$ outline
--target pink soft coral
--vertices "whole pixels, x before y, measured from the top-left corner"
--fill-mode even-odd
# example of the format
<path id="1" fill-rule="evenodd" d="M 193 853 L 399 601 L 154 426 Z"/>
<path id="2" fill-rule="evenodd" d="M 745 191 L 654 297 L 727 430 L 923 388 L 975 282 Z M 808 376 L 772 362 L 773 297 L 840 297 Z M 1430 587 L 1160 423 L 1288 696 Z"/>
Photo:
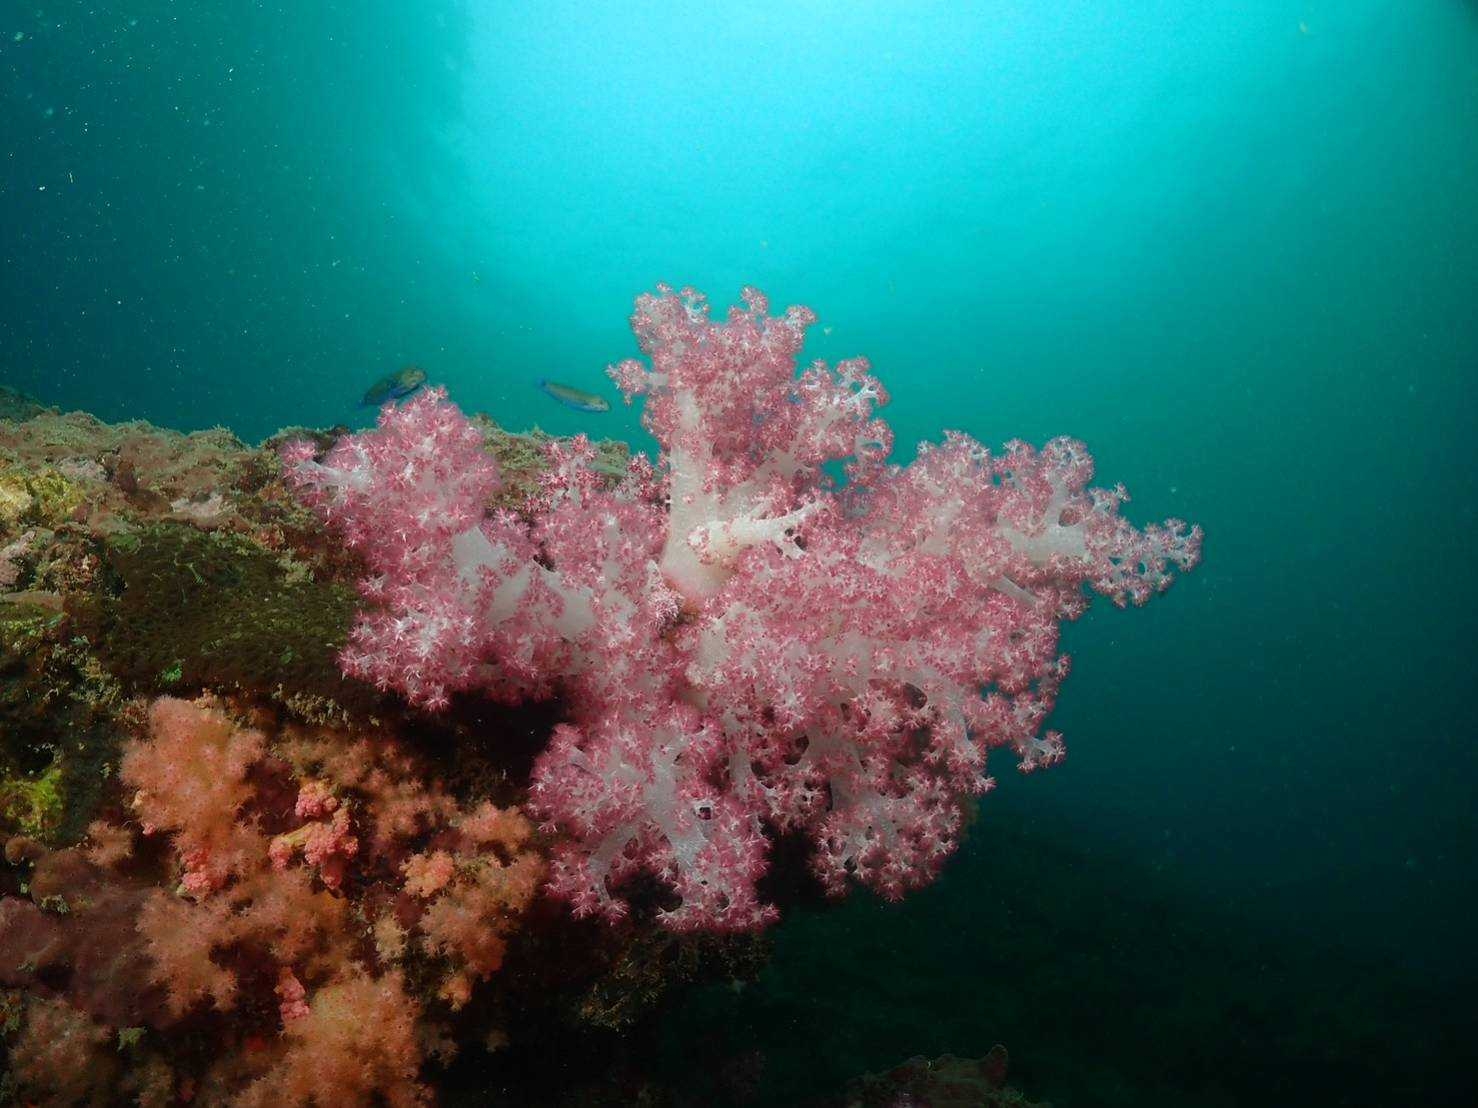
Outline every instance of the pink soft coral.
<path id="1" fill-rule="evenodd" d="M 283 451 L 302 497 L 342 530 L 346 542 L 361 552 L 373 571 L 362 587 L 379 608 L 359 622 L 342 657 L 346 671 L 433 706 L 445 705 L 447 690 L 497 684 L 511 697 L 546 692 L 555 661 L 541 654 L 560 645 L 551 628 L 534 640 L 528 629 L 558 622 L 558 598 L 541 586 L 546 575 L 534 561 L 534 548 L 512 521 L 484 520 L 484 502 L 499 485 L 498 463 L 482 449 L 482 436 L 445 397 L 444 391 L 432 388 L 397 410 L 388 407 L 377 430 L 345 438 L 318 464 L 306 443 L 292 443 Z M 542 619 L 523 619 L 524 633 L 518 640 L 501 636 L 503 616 L 537 609 Z M 481 662 L 490 654 L 525 660 L 515 673 L 511 663 L 494 675 Z"/>
<path id="2" fill-rule="evenodd" d="M 548 827 L 564 832 L 550 886 L 583 913 L 624 914 L 621 885 L 641 872 L 657 876 L 675 895 L 662 917 L 674 928 L 751 928 L 775 917 L 754 888 L 766 864 L 769 828 L 800 830 L 813 840 L 816 873 L 836 893 L 853 877 L 892 898 L 929 881 L 957 843 L 964 799 L 990 789 L 986 753 L 1009 746 L 1027 771 L 1060 759 L 1061 738 L 1041 729 L 1069 666 L 1058 652 L 1058 626 L 1087 609 L 1086 587 L 1121 605 L 1142 603 L 1199 560 L 1200 531 L 1174 520 L 1138 532 L 1118 515 L 1124 491 L 1089 489 L 1093 463 L 1081 444 L 1068 439 L 995 451 L 955 433 L 905 467 L 886 463 L 893 436 L 874 412 L 887 398 L 863 359 L 796 369 L 811 312 L 795 307 L 776 317 L 756 290 L 716 323 L 697 292 L 662 290 L 638 300 L 632 325 L 651 366 L 627 360 L 610 371 L 628 398 L 645 397 L 645 424 L 663 447 L 660 467 L 638 460 L 613 488 L 595 476 L 584 440 L 550 450 L 550 474 L 519 516 L 482 510 L 499 481 L 474 428 L 437 390 L 382 412 L 378 429 L 342 440 L 320 463 L 302 443 L 285 452 L 291 481 L 373 566 L 365 591 L 377 603 L 355 629 L 344 667 L 435 709 L 456 689 L 514 700 L 563 692 L 571 715 L 536 764 L 531 795 Z M 844 485 L 827 475 L 828 462 L 842 467 Z"/>

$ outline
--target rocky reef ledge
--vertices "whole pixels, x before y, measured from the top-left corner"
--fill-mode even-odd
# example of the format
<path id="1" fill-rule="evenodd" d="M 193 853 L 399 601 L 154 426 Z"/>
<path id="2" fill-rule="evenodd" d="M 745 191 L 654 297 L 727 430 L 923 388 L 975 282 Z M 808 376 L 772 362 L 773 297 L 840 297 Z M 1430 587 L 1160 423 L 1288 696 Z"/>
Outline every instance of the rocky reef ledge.
<path id="1" fill-rule="evenodd" d="M 706 982 L 741 987 L 764 967 L 769 939 L 753 935 L 674 935 L 645 923 L 581 922 L 539 895 L 549 843 L 522 814 L 531 762 L 561 715 L 558 703 L 506 708 L 470 698 L 434 718 L 341 673 L 336 657 L 355 618 L 364 569 L 285 486 L 277 447 L 291 437 L 327 445 L 346 430 L 290 428 L 253 447 L 223 428 L 189 433 L 62 412 L 0 387 L 0 995 L 0 1101 L 55 1104 L 413 1104 L 456 1101 L 494 1089 L 518 1104 L 683 1104 L 686 1098 L 655 1066 L 661 1012 L 683 987 Z M 504 475 L 498 507 L 516 512 L 544 473 L 549 436 L 508 431 L 482 415 L 475 420 Z M 596 443 L 592 469 L 618 479 L 630 460 L 625 443 Z M 878 1078 L 825 1103 L 880 1103 Z M 708 1103 L 749 1103 L 748 1078 L 734 1082 Z M 1018 1103 L 993 1074 L 983 1103 Z"/>

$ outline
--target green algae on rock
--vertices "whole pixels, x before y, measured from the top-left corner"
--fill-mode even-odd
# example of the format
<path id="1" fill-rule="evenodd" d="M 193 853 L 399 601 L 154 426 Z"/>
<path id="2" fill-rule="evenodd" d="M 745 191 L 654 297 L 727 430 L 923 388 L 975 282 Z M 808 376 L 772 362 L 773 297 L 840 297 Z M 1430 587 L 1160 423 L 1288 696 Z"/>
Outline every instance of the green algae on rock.
<path id="1" fill-rule="evenodd" d="M 67 521 L 87 497 L 78 482 L 52 467 L 29 468 L 12 466 L 0 471 L 0 530 L 36 526 L 54 528 Z"/>
<path id="2" fill-rule="evenodd" d="M 83 644 L 70 637 L 65 616 L 52 609 L 31 603 L 0 603 L 0 833 L 20 833 L 53 845 L 75 842 L 100 805 L 115 766 L 125 702 L 117 684 L 99 665 Z"/>
<path id="3" fill-rule="evenodd" d="M 65 814 L 64 795 L 61 787 L 62 767 L 54 762 L 42 773 L 34 776 L 22 775 L 0 779 L 0 824 L 28 837 L 47 840 L 59 829 Z"/>
<path id="4" fill-rule="evenodd" d="M 336 654 L 345 642 L 357 602 L 353 590 L 342 584 L 318 582 L 306 564 L 267 550 L 241 535 L 202 531 L 185 524 L 161 523 L 107 541 L 104 552 L 104 586 L 96 599 L 97 651 L 115 673 L 139 688 L 151 691 L 211 688 L 285 689 L 335 697 L 350 691 L 339 671 Z"/>

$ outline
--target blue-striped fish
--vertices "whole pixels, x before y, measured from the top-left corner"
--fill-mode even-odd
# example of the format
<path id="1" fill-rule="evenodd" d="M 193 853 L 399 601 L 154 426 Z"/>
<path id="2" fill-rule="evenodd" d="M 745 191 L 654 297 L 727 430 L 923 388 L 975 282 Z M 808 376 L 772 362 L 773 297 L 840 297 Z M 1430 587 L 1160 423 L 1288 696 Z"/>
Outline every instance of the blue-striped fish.
<path id="1" fill-rule="evenodd" d="M 544 393 L 563 404 L 578 411 L 597 413 L 610 411 L 610 403 L 601 396 L 569 386 L 542 379 L 536 384 Z"/>

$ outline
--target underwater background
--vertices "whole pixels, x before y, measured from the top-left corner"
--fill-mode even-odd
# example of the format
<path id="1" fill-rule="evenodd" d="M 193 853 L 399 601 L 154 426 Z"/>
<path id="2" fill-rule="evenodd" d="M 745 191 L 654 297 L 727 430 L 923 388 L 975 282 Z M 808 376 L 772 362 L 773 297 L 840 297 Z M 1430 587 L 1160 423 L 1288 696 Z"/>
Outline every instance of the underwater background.
<path id="1" fill-rule="evenodd" d="M 761 3 L 171 3 L 10 3 L 0 13 L 0 382 L 58 406 L 189 430 L 221 424 L 254 442 L 287 425 L 367 425 L 359 394 L 406 363 L 504 426 L 649 441 L 602 371 L 637 350 L 626 325 L 633 297 L 662 281 L 701 288 L 722 306 L 748 284 L 820 314 L 806 352 L 829 359 L 865 354 L 889 389 L 900 460 L 948 427 L 990 443 L 1070 434 L 1089 443 L 1101 481 L 1129 486 L 1135 521 L 1180 515 L 1206 528 L 1205 564 L 1133 619 L 1100 609 L 1065 633 L 1077 666 L 1054 715 L 1070 757 L 1050 774 L 1001 778 L 941 882 L 895 907 L 864 895 L 787 914 L 758 983 L 695 992 L 656 1029 L 651 1064 L 702 1102 L 719 1058 L 753 1061 L 756 1102 L 790 1104 L 913 1054 L 979 1056 L 1001 1041 L 1027 1094 L 1062 1105 L 1461 1104 L 1473 1096 L 1475 852 L 1475 419 L 1478 403 L 1478 7 L 1467 0 Z M 608 396 L 608 414 L 563 409 L 534 386 L 544 377 Z"/>

